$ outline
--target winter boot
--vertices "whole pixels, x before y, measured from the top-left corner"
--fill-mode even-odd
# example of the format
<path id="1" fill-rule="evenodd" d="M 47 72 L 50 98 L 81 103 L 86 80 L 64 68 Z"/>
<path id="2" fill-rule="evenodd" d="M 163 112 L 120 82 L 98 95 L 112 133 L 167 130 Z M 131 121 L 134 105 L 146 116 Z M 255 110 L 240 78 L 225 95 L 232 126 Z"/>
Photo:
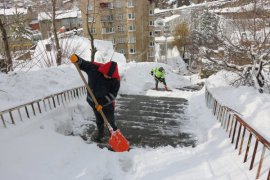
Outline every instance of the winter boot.
<path id="1" fill-rule="evenodd" d="M 101 132 L 97 130 L 96 130 L 92 133 L 91 138 L 91 140 L 95 142 L 99 142 L 98 143 L 102 142 L 102 140 L 104 136 L 104 132 L 105 131 Z"/>
<path id="2" fill-rule="evenodd" d="M 168 91 L 169 91 L 168 87 L 166 86 L 165 85 L 165 90 Z"/>

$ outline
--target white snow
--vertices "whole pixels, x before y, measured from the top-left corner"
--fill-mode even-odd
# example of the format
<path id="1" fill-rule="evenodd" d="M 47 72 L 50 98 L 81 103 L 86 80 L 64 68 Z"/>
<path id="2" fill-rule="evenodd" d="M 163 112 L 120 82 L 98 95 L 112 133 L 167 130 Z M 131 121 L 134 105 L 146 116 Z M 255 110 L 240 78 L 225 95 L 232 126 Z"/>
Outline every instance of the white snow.
<path id="1" fill-rule="evenodd" d="M 11 16 L 11 15 L 22 14 L 24 15 L 27 14 L 27 9 L 23 8 L 12 8 L 8 9 L 0 9 L 0 15 Z"/>
<path id="2" fill-rule="evenodd" d="M 64 11 L 56 11 L 56 19 L 60 19 L 73 18 L 79 18 L 80 16 L 80 12 L 76 9 L 72 10 Z M 38 20 L 41 21 L 46 20 L 50 20 L 52 15 L 46 12 L 40 12 L 38 15 Z"/>
<path id="3" fill-rule="evenodd" d="M 76 134 L 82 130 L 79 126 L 94 116 L 84 97 L 69 104 L 30 119 L 26 119 L 22 122 L 17 121 L 16 125 L 8 124 L 8 128 L 4 128 L 0 120 L 0 179 L 7 180 L 75 180 L 100 180 L 104 179 L 123 180 L 134 180 L 143 179 L 148 180 L 165 179 L 169 180 L 190 179 L 224 180 L 235 179 L 255 179 L 258 161 L 255 169 L 249 171 L 249 163 L 243 164 L 243 157 L 238 155 L 238 151 L 235 151 L 228 138 L 228 134 L 221 128 L 219 123 L 212 114 L 210 109 L 207 109 L 204 97 L 204 89 L 197 92 L 182 91 L 175 88 L 184 86 L 201 81 L 197 76 L 184 76 L 173 73 L 176 67 L 164 64 L 147 62 L 141 63 L 125 63 L 120 57 L 119 67 L 121 78 L 121 84 L 120 93 L 141 94 L 152 96 L 161 96 L 185 98 L 189 101 L 187 116 L 189 116 L 191 126 L 189 130 L 198 137 L 198 144 L 195 148 L 189 147 L 184 148 L 162 147 L 156 149 L 146 148 L 135 148 L 128 152 L 118 153 L 99 148 L 94 144 L 88 144 L 77 136 L 67 136 L 71 130 Z M 61 66 L 43 69 L 37 69 L 26 72 L 15 72 L 8 74 L 0 74 L 0 110 L 2 110 L 58 92 L 83 85 L 79 76 L 72 64 L 66 64 Z M 260 94 L 252 88 L 245 87 L 235 88 L 228 85 L 233 76 L 225 72 L 221 72 L 216 75 L 210 77 L 206 82 L 208 89 L 221 103 L 234 109 L 243 115 L 244 119 L 266 138 L 270 140 L 270 129 L 269 116 L 270 103 L 269 94 Z M 154 81 L 150 74 L 151 67 L 163 66 L 167 74 L 166 79 L 168 85 L 172 92 L 159 92 L 149 89 L 154 87 Z M 269 154 L 268 150 L 264 164 L 268 169 L 262 169 L 262 179 L 266 179 L 269 168 Z M 109 54 L 103 56 L 109 58 L 112 54 L 112 47 L 108 47 Z M 80 38 L 82 47 L 87 43 Z M 85 54 L 85 58 L 90 57 Z"/>

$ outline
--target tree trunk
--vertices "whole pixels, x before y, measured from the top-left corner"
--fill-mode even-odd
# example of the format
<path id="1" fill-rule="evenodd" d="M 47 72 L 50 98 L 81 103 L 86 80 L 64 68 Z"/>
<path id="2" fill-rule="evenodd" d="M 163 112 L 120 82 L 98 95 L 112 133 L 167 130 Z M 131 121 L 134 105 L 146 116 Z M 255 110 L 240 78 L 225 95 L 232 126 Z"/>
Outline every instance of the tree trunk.
<path id="1" fill-rule="evenodd" d="M 3 39 L 4 47 L 6 58 L 3 62 L 0 62 L 0 71 L 3 72 L 7 73 L 8 72 L 13 70 L 13 65 L 10 51 L 8 42 L 8 38 L 7 35 L 6 30 L 2 21 L 0 17 L 0 28 L 2 35 Z"/>
<path id="2" fill-rule="evenodd" d="M 183 61 L 185 58 L 185 53 L 186 49 L 184 44 L 183 49 L 184 49 L 183 52 Z"/>
<path id="3" fill-rule="evenodd" d="M 95 60 L 95 55 L 97 51 L 96 47 L 94 45 L 94 38 L 92 32 L 91 34 L 91 30 L 90 28 L 92 27 L 89 27 L 89 14 L 87 9 L 86 18 L 87 31 L 90 38 L 91 48 L 91 62 L 94 62 Z M 93 22 L 94 20 L 94 15 L 92 20 Z M 95 0 L 94 2 L 94 8 L 95 6 Z M 89 1 L 88 0 L 88 4 L 87 6 L 89 5 Z"/>
<path id="4" fill-rule="evenodd" d="M 95 55 L 97 51 L 96 47 L 94 45 L 94 38 L 91 32 L 90 31 L 89 24 L 88 26 L 87 24 L 88 33 L 90 38 L 91 46 L 91 62 L 94 62 L 95 56 Z M 88 22 L 86 23 L 88 24 Z"/>
<path id="5" fill-rule="evenodd" d="M 56 21 L 56 0 L 52 0 L 52 9 L 53 7 L 52 17 L 53 31 L 55 42 L 57 52 L 56 53 L 56 60 L 57 66 L 61 65 L 61 62 L 62 54 L 60 46 L 59 41 L 57 34 Z"/>

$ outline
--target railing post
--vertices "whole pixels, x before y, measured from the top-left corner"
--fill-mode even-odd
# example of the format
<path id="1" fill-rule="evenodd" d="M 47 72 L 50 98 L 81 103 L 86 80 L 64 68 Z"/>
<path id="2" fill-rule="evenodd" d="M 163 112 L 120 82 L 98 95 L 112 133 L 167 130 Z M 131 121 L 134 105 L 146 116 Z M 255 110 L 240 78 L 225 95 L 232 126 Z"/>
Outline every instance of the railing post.
<path id="1" fill-rule="evenodd" d="M 22 121 L 23 121 L 20 110 L 20 108 L 17 109 L 21 122 Z"/>
<path id="2" fill-rule="evenodd" d="M 46 112 L 47 112 L 47 108 L 46 103 L 44 98 L 43 101 L 43 105 Z"/>
<path id="3" fill-rule="evenodd" d="M 13 111 L 9 110 L 9 114 L 11 119 L 12 124 L 15 124 L 14 118 L 13 117 L 12 112 Z"/>
<path id="4" fill-rule="evenodd" d="M 226 132 L 228 132 L 229 127 L 231 118 L 232 116 L 230 112 L 229 113 L 228 122 L 227 123 Z"/>
<path id="5" fill-rule="evenodd" d="M 29 113 L 27 107 L 27 105 L 25 105 L 25 109 L 27 117 L 30 118 Z"/>
<path id="6" fill-rule="evenodd" d="M 59 94 L 57 94 L 57 100 L 59 107 L 60 105 Z"/>
<path id="7" fill-rule="evenodd" d="M 40 114 L 42 113 L 41 108 L 39 102 L 39 100 L 37 103 Z"/>
<path id="8" fill-rule="evenodd" d="M 52 97 L 54 108 L 56 108 L 56 105 L 55 100 L 53 95 Z"/>
<path id="9" fill-rule="evenodd" d="M 47 98 L 50 109 L 52 110 L 52 108 L 51 103 L 49 98 Z"/>
<path id="10" fill-rule="evenodd" d="M 34 116 L 36 116 L 35 110 L 32 102 L 31 105 Z"/>
<path id="11" fill-rule="evenodd" d="M 245 155 L 244 160 L 244 164 L 247 160 L 248 154 L 251 142 L 252 136 L 252 134 L 251 131 L 249 137 L 248 141 Z"/>
<path id="12" fill-rule="evenodd" d="M 0 117 L 1 115 L 1 119 L 5 128 L 7 127 L 5 121 L 3 117 L 3 114 L 1 112 Z"/>
<path id="13" fill-rule="evenodd" d="M 230 130 L 229 135 L 229 139 L 231 136 L 231 135 L 233 127 L 233 122 L 236 121 L 235 115 L 233 115 L 232 118 Z"/>
<path id="14" fill-rule="evenodd" d="M 242 151 L 243 141 L 244 143 L 244 138 L 246 130 L 245 126 L 243 132 L 240 146 L 239 151 L 239 155 L 241 155 Z"/>
<path id="15" fill-rule="evenodd" d="M 264 158 L 266 147 L 264 146 L 262 150 L 262 152 L 259 164 L 257 172 L 256 179 L 259 179 L 261 169 Z"/>
<path id="16" fill-rule="evenodd" d="M 234 139 L 236 131 L 237 125 L 237 119 L 235 117 L 235 124 L 233 132 L 233 136 L 231 141 L 232 145 L 234 143 Z"/>
<path id="17" fill-rule="evenodd" d="M 60 97 L 61 97 L 62 104 L 65 106 L 64 99 L 64 93 L 62 93 Z"/>
<path id="18" fill-rule="evenodd" d="M 252 170 L 255 158 L 257 150 L 258 144 L 258 139 L 256 139 L 256 141 L 255 146 L 253 151 L 252 160 L 250 165 L 250 169 L 248 170 Z"/>
<path id="19" fill-rule="evenodd" d="M 238 130 L 238 133 L 236 142 L 235 149 L 239 148 L 238 147 L 239 140 L 242 127 L 242 126 L 241 122 Z"/>

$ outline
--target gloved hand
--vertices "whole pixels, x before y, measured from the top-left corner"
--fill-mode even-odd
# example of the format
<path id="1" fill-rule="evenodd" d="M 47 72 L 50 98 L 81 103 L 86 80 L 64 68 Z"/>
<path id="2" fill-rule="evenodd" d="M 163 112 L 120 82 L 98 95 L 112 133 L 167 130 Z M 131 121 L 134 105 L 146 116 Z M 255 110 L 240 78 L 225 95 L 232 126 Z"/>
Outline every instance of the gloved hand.
<path id="1" fill-rule="evenodd" d="M 72 54 L 70 57 L 71 62 L 73 63 L 77 63 L 79 59 L 79 58 L 76 54 Z"/>
<path id="2" fill-rule="evenodd" d="M 102 110 L 103 107 L 100 105 L 95 105 L 95 107 L 98 112 Z"/>

